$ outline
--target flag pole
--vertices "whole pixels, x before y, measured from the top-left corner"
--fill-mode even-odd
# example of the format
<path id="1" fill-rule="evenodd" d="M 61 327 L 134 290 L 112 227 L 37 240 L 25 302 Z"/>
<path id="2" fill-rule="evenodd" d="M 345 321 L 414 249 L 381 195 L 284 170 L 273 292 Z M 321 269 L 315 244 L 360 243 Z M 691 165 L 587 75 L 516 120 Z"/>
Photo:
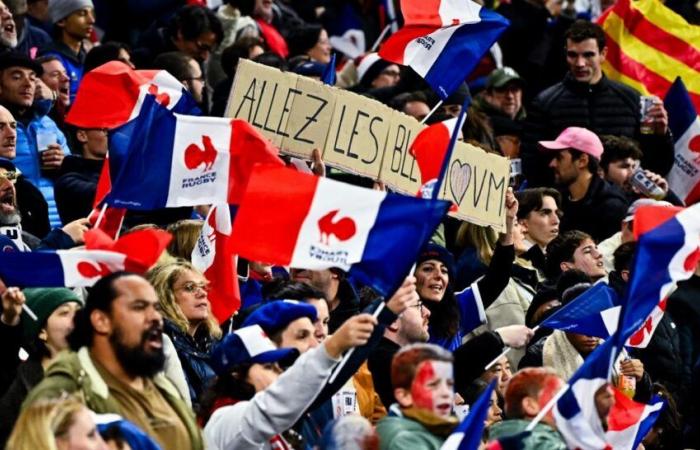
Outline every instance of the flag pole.
<path id="1" fill-rule="evenodd" d="M 539 412 L 532 420 L 525 429 L 525 431 L 532 431 L 535 427 L 554 406 L 559 399 L 563 396 L 570 387 L 569 383 L 565 383 L 562 387 L 557 393 Z"/>
<path id="2" fill-rule="evenodd" d="M 391 23 L 388 23 L 382 31 L 377 39 L 374 43 L 369 52 L 371 53 L 376 51 L 379 46 L 390 29 L 391 27 Z"/>
<path id="3" fill-rule="evenodd" d="M 420 124 L 423 125 L 443 103 L 443 100 L 440 100 L 426 116 L 421 120 Z"/>
<path id="4" fill-rule="evenodd" d="M 495 358 L 491 361 L 485 366 L 484 371 L 488 370 L 494 365 L 504 356 L 508 354 L 513 348 L 508 346 L 506 346 L 502 353 L 501 353 Z M 534 333 L 539 329 L 539 325 L 532 329 L 533 333 Z"/>
<path id="5" fill-rule="evenodd" d="M 38 318 L 31 308 L 29 307 L 24 303 L 22 305 L 22 309 L 26 312 L 29 317 L 35 321 L 38 322 Z"/>
<path id="6" fill-rule="evenodd" d="M 99 228 L 99 226 L 101 222 L 104 217 L 106 211 L 107 205 L 108 207 L 107 203 L 104 203 L 101 209 L 97 219 L 95 223 L 94 228 Z"/>
<path id="7" fill-rule="evenodd" d="M 345 354 L 329 378 L 327 385 L 328 384 L 332 384 L 338 376 L 342 369 L 349 359 L 357 347 L 353 347 Z M 372 315 L 374 318 L 378 318 L 378 317 L 386 306 L 386 301 L 382 301 Z M 410 271 L 409 270 L 409 275 L 415 272 L 416 264 L 414 263 Z"/>

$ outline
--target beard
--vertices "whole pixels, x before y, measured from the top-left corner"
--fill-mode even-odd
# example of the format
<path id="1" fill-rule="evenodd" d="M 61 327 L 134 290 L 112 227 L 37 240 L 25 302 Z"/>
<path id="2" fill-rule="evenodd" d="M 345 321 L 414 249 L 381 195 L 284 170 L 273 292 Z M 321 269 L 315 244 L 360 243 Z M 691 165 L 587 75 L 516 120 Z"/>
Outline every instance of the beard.
<path id="1" fill-rule="evenodd" d="M 0 33 L 0 44 L 9 48 L 13 49 L 17 47 L 18 41 L 17 35 L 15 34 L 2 33 L 1 35 Z"/>
<path id="2" fill-rule="evenodd" d="M 15 211 L 11 213 L 5 214 L 0 212 L 0 226 L 15 226 L 20 224 L 21 220 L 21 216 L 15 204 Z"/>
<path id="3" fill-rule="evenodd" d="M 151 378 L 163 369 L 165 362 L 165 355 L 162 347 L 152 352 L 144 350 L 147 341 L 152 333 L 158 333 L 162 334 L 162 329 L 158 325 L 154 325 L 147 330 L 143 332 L 140 342 L 137 346 L 129 347 L 123 344 L 121 329 L 117 327 L 114 332 L 110 337 L 110 341 L 115 352 L 117 359 L 127 373 L 134 376 Z"/>

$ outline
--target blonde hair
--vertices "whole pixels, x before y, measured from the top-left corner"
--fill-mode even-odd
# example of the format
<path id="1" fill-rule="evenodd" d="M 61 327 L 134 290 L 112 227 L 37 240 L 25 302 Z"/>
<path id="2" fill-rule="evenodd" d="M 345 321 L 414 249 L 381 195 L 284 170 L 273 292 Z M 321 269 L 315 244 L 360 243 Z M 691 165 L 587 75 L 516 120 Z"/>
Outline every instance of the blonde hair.
<path id="1" fill-rule="evenodd" d="M 6 445 L 6 450 L 57 450 L 56 438 L 67 434 L 75 419 L 75 415 L 87 407 L 73 396 L 59 399 L 44 399 L 36 401 L 23 410 L 18 419 Z"/>
<path id="2" fill-rule="evenodd" d="M 474 247 L 477 251 L 478 258 L 483 264 L 488 265 L 492 259 L 498 237 L 497 233 L 492 228 L 477 225 L 467 222 L 463 222 L 458 230 L 457 237 L 457 242 L 460 247 Z"/>
<path id="3" fill-rule="evenodd" d="M 202 276 L 204 275 L 189 262 L 183 259 L 176 259 L 173 261 L 168 261 L 157 265 L 147 273 L 147 277 L 153 286 L 158 296 L 162 314 L 171 321 L 186 334 L 189 327 L 189 321 L 185 316 L 177 302 L 175 297 L 174 286 L 178 278 L 183 275 L 186 271 L 190 271 Z M 222 333 L 220 327 L 211 313 L 210 307 L 210 314 L 206 321 L 203 323 L 210 335 L 217 338 L 221 337 Z"/>
<path id="4" fill-rule="evenodd" d="M 173 238 L 167 249 L 170 254 L 175 257 L 191 261 L 191 255 L 203 226 L 203 221 L 199 220 L 192 220 L 188 219 L 179 221 L 169 225 L 166 230 L 172 234 Z"/>

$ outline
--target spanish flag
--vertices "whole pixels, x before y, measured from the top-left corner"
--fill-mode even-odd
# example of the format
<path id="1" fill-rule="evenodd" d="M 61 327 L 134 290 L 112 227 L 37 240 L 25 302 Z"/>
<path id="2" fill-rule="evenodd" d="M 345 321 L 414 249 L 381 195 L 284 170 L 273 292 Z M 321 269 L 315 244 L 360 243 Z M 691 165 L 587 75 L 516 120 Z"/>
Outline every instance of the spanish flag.
<path id="1" fill-rule="evenodd" d="M 618 0 L 615 5 L 606 11 L 597 21 L 607 34 L 607 54 L 603 69 L 608 77 L 633 87 L 645 95 L 654 95 L 663 98 L 676 77 L 681 77 L 686 85 L 696 110 L 700 112 L 700 27 L 690 24 L 658 0 Z"/>

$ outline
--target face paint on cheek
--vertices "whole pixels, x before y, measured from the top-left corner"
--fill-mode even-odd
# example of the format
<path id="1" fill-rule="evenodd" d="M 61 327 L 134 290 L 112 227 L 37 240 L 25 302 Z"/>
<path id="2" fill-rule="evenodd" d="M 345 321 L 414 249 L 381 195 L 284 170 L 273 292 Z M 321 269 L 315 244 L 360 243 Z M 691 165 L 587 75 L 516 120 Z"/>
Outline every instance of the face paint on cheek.
<path id="1" fill-rule="evenodd" d="M 415 407 L 432 411 L 434 407 L 432 390 L 426 385 L 435 378 L 435 369 L 432 361 L 423 361 L 418 367 L 411 388 L 411 393 L 413 401 Z"/>

